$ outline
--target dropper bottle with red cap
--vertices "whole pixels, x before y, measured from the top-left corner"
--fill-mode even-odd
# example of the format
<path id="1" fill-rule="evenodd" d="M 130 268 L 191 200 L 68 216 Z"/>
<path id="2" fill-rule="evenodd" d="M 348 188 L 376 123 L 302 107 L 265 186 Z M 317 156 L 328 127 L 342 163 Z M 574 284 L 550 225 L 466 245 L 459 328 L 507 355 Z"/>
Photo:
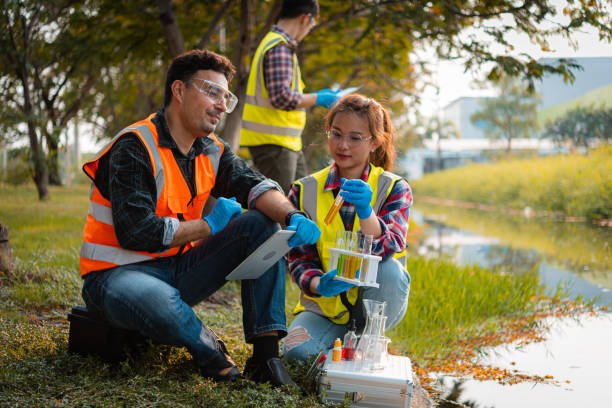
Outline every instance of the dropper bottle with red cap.
<path id="1" fill-rule="evenodd" d="M 356 323 L 355 319 L 352 319 L 349 331 L 345 334 L 344 339 L 342 353 L 342 359 L 347 361 L 351 361 L 354 359 L 355 351 L 357 343 L 357 337 L 355 332 L 356 330 Z"/>

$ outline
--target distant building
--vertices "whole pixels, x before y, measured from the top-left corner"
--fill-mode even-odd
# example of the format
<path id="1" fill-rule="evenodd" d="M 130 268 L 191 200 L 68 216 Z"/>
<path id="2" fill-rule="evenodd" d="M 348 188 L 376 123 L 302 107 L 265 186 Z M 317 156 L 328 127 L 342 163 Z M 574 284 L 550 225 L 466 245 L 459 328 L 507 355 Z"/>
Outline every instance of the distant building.
<path id="1" fill-rule="evenodd" d="M 582 70 L 574 70 L 575 80 L 573 83 L 565 83 L 561 75 L 546 74 L 541 81 L 536 82 L 536 90 L 542 97 L 540 105 L 540 109 L 545 109 L 580 97 L 590 92 L 607 86 L 612 84 L 612 57 L 586 57 L 582 58 L 572 58 L 578 65 L 582 66 Z M 549 65 L 554 65 L 560 60 L 557 58 L 542 58 L 537 62 Z"/>
<path id="2" fill-rule="evenodd" d="M 505 140 L 492 140 L 487 138 L 471 139 L 443 139 L 439 140 L 425 139 L 423 148 L 417 148 L 407 151 L 405 155 L 398 160 L 398 165 L 402 168 L 402 173 L 410 180 L 417 180 L 427 173 L 458 167 L 471 163 L 480 163 L 489 161 L 489 153 L 494 152 L 505 151 L 507 143 Z M 558 153 L 562 150 L 549 139 L 532 138 L 526 139 L 513 139 L 512 150 L 536 150 L 542 155 L 546 155 Z"/>
<path id="3" fill-rule="evenodd" d="M 490 99 L 490 97 L 461 97 L 451 102 L 443 108 L 442 115 L 443 120 L 453 122 L 462 139 L 475 139 L 486 138 L 484 131 L 486 126 L 483 124 L 473 124 L 470 120 L 471 115 L 483 109 L 483 103 Z"/>
<path id="4" fill-rule="evenodd" d="M 506 141 L 500 140 L 491 141 L 486 137 L 484 124 L 473 124 L 470 120 L 471 115 L 483 109 L 483 104 L 491 97 L 460 97 L 446 105 L 441 112 L 442 121 L 451 121 L 460 135 L 459 139 L 425 140 L 422 148 L 410 150 L 405 156 L 398 161 L 409 178 L 414 180 L 422 177 L 426 173 L 461 166 L 471 162 L 484 162 L 488 160 L 487 152 L 504 150 Z M 541 81 L 536 81 L 536 90 L 541 96 L 538 112 L 538 119 L 542 125 L 549 121 L 561 116 L 568 110 L 577 106 L 606 105 L 612 108 L 612 57 L 572 58 L 583 69 L 574 71 L 575 79 L 574 83 L 565 83 L 562 76 L 550 74 L 543 77 Z M 512 150 L 535 150 L 544 155 L 562 151 L 549 140 L 533 139 L 516 139 L 512 141 Z M 546 58 L 538 60 L 541 64 L 555 65 L 558 59 Z"/>

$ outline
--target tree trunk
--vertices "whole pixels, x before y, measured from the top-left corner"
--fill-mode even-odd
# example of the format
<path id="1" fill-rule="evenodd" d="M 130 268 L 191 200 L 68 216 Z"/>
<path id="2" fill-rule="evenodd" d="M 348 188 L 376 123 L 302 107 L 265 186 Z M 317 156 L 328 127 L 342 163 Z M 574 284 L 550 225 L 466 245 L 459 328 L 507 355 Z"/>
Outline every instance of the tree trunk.
<path id="1" fill-rule="evenodd" d="M 27 121 L 28 133 L 32 157 L 34 164 L 33 178 L 36 185 L 39 197 L 39 200 L 43 201 L 49 199 L 49 193 L 48 189 L 49 183 L 49 175 L 45 157 L 37 136 L 35 125 L 32 119 L 33 113 L 30 96 L 30 92 L 26 81 L 22 79 L 22 82 L 24 94 L 24 110 L 23 112 L 28 119 Z"/>
<path id="2" fill-rule="evenodd" d="M 239 101 L 234 112 L 227 116 L 221 137 L 229 144 L 233 152 L 237 152 L 239 146 L 242 114 L 244 109 L 244 103 L 246 96 L 246 87 L 248 79 L 248 75 L 240 81 L 234 91 L 238 97 Z"/>
<path id="3" fill-rule="evenodd" d="M 33 162 L 34 160 L 34 171 L 33 176 L 37 189 L 39 200 L 42 201 L 49 199 L 49 173 L 44 154 L 38 141 L 34 125 L 29 119 L 28 122 L 28 130 Z"/>
<path id="4" fill-rule="evenodd" d="M 48 150 L 47 160 L 47 164 L 49 173 L 49 184 L 56 186 L 61 186 L 62 182 L 60 174 L 59 161 L 59 145 L 58 141 L 54 136 L 47 134 L 46 137 L 46 142 Z"/>
<path id="5" fill-rule="evenodd" d="M 12 255 L 9 242 L 9 228 L 0 222 L 0 272 L 7 272 L 13 269 L 14 265 L 12 261 Z"/>
<path id="6" fill-rule="evenodd" d="M 173 58 L 185 52 L 185 47 L 181 31 L 178 25 L 172 2 L 172 0 L 158 0 L 158 5 L 160 13 L 160 19 L 164 28 L 171 58 Z"/>
<path id="7" fill-rule="evenodd" d="M 242 113 L 244 108 L 244 101 L 246 97 L 246 89 L 248 81 L 249 71 L 250 65 L 247 58 L 251 52 L 251 43 L 253 39 L 252 35 L 254 24 L 253 8 L 254 10 L 253 0 L 241 0 L 241 13 L 240 32 L 236 42 L 235 51 L 233 62 L 236 68 L 236 87 L 234 91 L 240 100 L 236 110 L 232 114 L 228 116 L 221 136 L 230 146 L 235 153 L 239 146 Z"/>

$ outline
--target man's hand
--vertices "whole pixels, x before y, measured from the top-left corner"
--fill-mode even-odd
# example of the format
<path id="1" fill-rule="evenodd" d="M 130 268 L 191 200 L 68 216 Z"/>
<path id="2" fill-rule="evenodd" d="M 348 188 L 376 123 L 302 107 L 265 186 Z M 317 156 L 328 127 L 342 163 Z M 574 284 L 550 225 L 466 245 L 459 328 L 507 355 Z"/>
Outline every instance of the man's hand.
<path id="1" fill-rule="evenodd" d="M 347 180 L 343 178 L 340 193 L 343 196 L 345 201 L 354 205 L 357 215 L 361 219 L 365 219 L 369 217 L 372 211 L 371 202 L 373 194 L 371 187 L 367 183 L 360 179 L 355 179 Z"/>
<path id="2" fill-rule="evenodd" d="M 240 216 L 242 212 L 242 206 L 236 201 L 235 196 L 229 199 L 221 197 L 217 199 L 217 200 L 212 210 L 208 216 L 202 217 L 209 224 L 211 231 L 211 235 L 214 235 L 225 228 L 228 222 Z"/>
<path id="3" fill-rule="evenodd" d="M 296 233 L 289 239 L 288 243 L 290 247 L 296 247 L 308 244 L 314 244 L 319 239 L 321 232 L 318 226 L 312 221 L 306 217 L 300 214 L 296 214 L 291 216 L 287 230 L 296 231 Z"/>
<path id="4" fill-rule="evenodd" d="M 337 269 L 334 269 L 321 276 L 318 284 L 316 288 L 317 292 L 322 296 L 327 297 L 332 297 L 346 291 L 355 286 L 354 284 L 346 282 L 332 279 L 338 274 Z"/>
<path id="5" fill-rule="evenodd" d="M 337 94 L 340 90 L 323 89 L 313 93 L 317 95 L 316 103 L 315 106 L 323 106 L 327 108 L 333 107 L 339 98 Z"/>

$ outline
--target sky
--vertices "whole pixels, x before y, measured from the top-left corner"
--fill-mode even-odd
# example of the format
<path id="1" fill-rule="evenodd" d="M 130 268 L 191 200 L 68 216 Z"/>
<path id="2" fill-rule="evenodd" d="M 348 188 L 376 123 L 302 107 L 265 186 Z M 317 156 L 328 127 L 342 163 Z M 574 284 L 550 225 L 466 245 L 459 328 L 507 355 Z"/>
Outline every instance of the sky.
<path id="1" fill-rule="evenodd" d="M 443 108 L 451 102 L 460 97 L 469 96 L 493 96 L 495 93 L 493 89 L 480 89 L 474 86 L 474 80 L 483 77 L 484 73 L 476 74 L 472 72 L 464 73 L 464 67 L 459 61 L 438 61 L 430 67 L 435 71 L 434 80 L 440 90 L 438 95 L 434 87 L 428 87 L 422 97 L 422 105 L 419 112 L 425 116 L 433 116 L 439 109 Z M 612 44 L 604 41 L 599 40 L 595 30 L 585 30 L 575 34 L 572 38 L 578 45 L 578 49 L 573 49 L 564 38 L 558 37 L 549 39 L 551 52 L 543 52 L 539 46 L 532 43 L 526 35 L 513 34 L 506 36 L 515 47 L 514 53 L 526 53 L 537 59 L 542 58 L 559 58 L 612 56 Z M 564 8 L 565 1 L 555 0 L 551 2 L 560 10 Z M 563 13 L 558 13 L 561 17 Z"/>

